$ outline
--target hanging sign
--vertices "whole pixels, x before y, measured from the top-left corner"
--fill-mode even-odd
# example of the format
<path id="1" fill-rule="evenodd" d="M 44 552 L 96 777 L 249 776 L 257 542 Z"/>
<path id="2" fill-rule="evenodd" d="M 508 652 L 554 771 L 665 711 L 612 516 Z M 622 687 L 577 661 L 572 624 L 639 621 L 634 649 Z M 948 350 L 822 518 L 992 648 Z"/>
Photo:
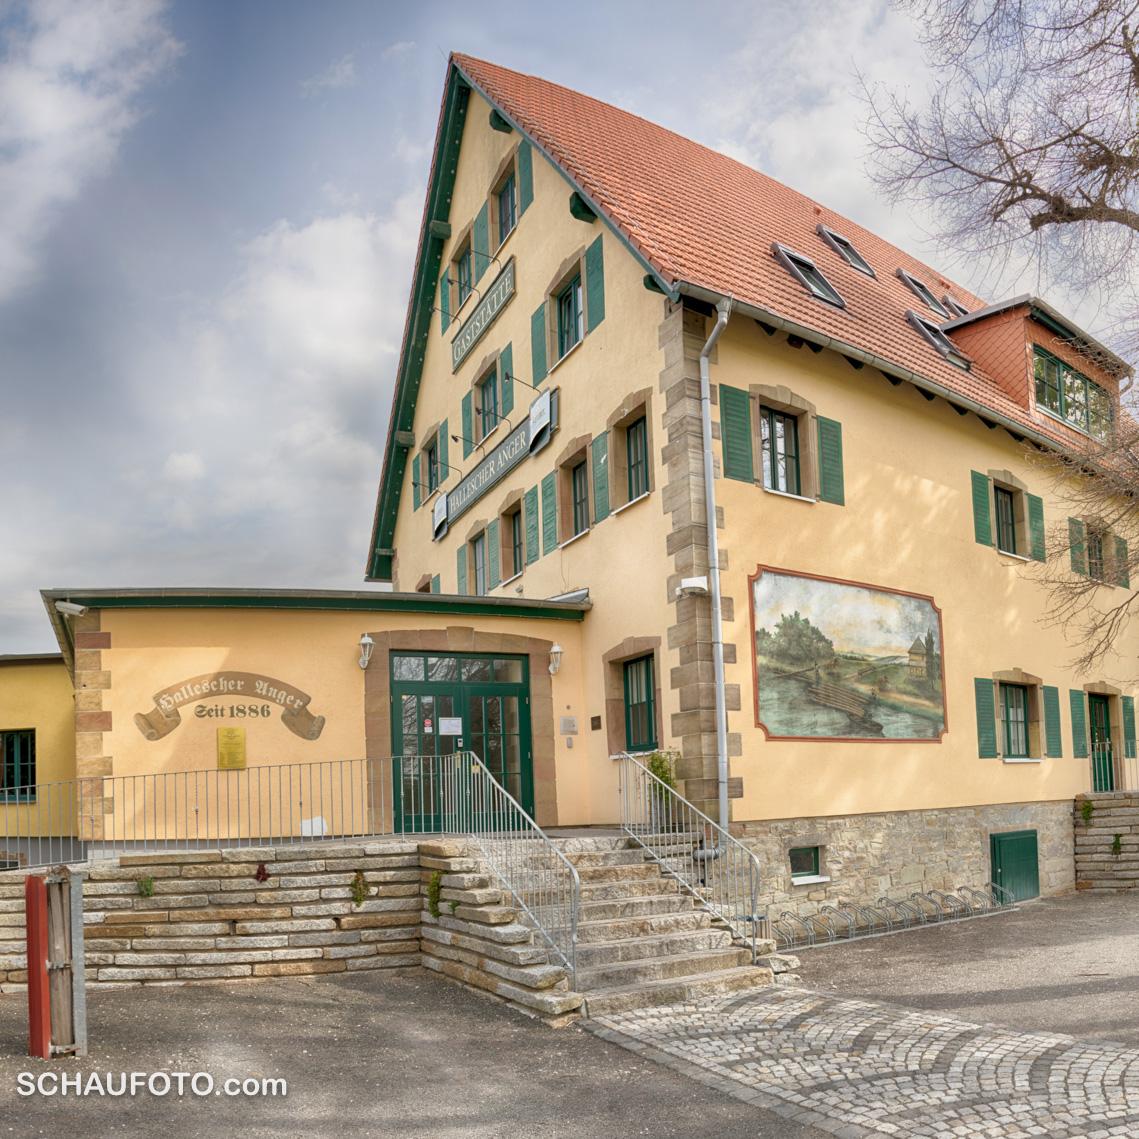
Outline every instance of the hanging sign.
<path id="1" fill-rule="evenodd" d="M 449 526 L 529 455 L 539 452 L 548 442 L 558 423 L 559 389 L 544 392 L 535 400 L 529 415 L 454 488 L 436 500 L 433 517 L 434 539 L 438 540 L 445 532 L 439 518 L 440 502 L 443 503 L 444 520 Z M 535 421 L 540 425 L 537 434 L 532 434 Z M 533 407 L 537 405 L 542 405 L 536 415 Z"/>
<path id="2" fill-rule="evenodd" d="M 448 494 L 440 491 L 433 505 L 432 518 L 433 536 L 436 540 L 442 537 L 446 532 L 448 517 Z"/>
<path id="3" fill-rule="evenodd" d="M 474 346 L 482 337 L 514 294 L 515 288 L 515 262 L 512 257 L 502 269 L 469 316 L 463 323 L 451 344 L 452 352 L 452 371 L 456 371 Z"/>

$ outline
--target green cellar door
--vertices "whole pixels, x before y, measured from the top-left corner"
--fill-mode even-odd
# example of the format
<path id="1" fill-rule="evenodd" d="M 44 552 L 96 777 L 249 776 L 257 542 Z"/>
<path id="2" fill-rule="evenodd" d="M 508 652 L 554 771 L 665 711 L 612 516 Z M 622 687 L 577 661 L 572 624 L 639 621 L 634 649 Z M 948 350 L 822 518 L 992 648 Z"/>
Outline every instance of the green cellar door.
<path id="1" fill-rule="evenodd" d="M 1038 840 L 1035 829 L 990 835 L 992 882 L 1010 892 L 1014 901 L 1028 900 L 1039 896 Z"/>

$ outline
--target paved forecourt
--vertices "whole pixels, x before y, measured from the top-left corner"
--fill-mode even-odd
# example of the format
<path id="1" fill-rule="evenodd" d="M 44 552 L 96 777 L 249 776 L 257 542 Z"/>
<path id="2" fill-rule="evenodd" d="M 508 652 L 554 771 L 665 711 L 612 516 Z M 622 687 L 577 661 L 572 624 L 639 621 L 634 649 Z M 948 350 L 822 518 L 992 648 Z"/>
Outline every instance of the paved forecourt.
<path id="1" fill-rule="evenodd" d="M 800 989 L 778 988 L 711 1000 L 600 1017 L 587 1024 L 596 1034 L 791 1120 L 852 1139 L 862 1136 L 983 1136 L 1006 1139 L 1044 1135 L 1130 1139 L 1139 1134 L 1139 1051 L 1106 1042 L 983 1026 L 950 1016 L 865 1000 L 841 998 Z"/>

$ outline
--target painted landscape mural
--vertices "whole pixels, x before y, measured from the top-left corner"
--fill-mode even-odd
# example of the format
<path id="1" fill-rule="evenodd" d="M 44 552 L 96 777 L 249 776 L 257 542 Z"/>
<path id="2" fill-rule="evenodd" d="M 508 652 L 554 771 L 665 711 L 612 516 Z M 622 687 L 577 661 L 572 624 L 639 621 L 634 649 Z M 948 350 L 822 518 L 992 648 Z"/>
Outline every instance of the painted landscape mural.
<path id="1" fill-rule="evenodd" d="M 758 720 L 771 737 L 922 740 L 939 739 L 945 727 L 940 613 L 929 599 L 853 583 L 824 580 L 791 573 L 766 570 L 753 580 Z"/>

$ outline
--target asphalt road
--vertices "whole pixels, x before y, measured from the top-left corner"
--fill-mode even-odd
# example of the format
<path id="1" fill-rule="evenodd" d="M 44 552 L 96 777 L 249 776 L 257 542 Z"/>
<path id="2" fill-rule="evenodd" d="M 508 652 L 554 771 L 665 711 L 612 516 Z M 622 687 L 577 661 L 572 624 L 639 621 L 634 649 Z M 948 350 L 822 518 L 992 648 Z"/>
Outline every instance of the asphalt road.
<path id="1" fill-rule="evenodd" d="M 26 1003 L 22 994 L 0 997 L 0 1136 L 132 1135 L 186 1139 L 220 1136 L 368 1136 L 435 1139 L 584 1139 L 609 1135 L 731 1139 L 807 1139 L 824 1135 L 668 1070 L 573 1026 L 556 1030 L 427 973 L 411 973 L 400 976 L 372 974 L 191 987 L 128 989 L 90 994 L 90 1057 L 47 1064 L 26 1058 Z M 19 1072 L 62 1074 L 176 1071 L 210 1073 L 214 1078 L 283 1077 L 289 1085 L 285 1098 L 157 1097 L 144 1091 L 132 1098 L 18 1095 Z"/>
<path id="2" fill-rule="evenodd" d="M 802 983 L 813 990 L 888 1001 L 914 1008 L 953 1013 L 970 1020 L 1039 1032 L 1054 1032 L 1139 1046 L 1139 891 L 1111 894 L 1080 893 L 1025 904 L 1016 912 L 804 951 L 800 954 Z"/>

